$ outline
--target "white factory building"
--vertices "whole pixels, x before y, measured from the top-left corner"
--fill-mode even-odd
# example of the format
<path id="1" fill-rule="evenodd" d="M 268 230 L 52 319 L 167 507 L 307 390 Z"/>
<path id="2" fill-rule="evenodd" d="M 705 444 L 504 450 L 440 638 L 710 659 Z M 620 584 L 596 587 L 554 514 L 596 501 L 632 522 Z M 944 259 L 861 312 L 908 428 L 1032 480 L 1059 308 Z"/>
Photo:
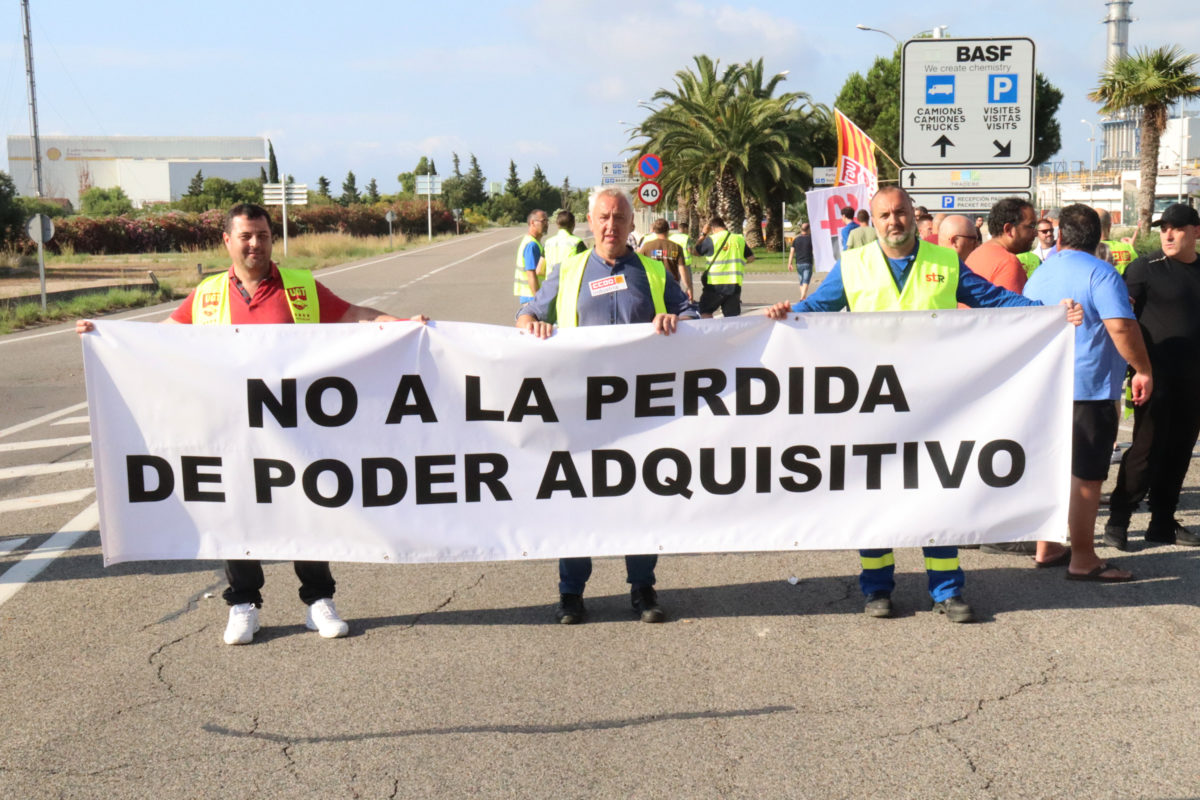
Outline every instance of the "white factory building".
<path id="1" fill-rule="evenodd" d="M 189 183 L 199 170 L 206 177 L 220 177 L 234 182 L 247 178 L 257 178 L 268 165 L 266 139 L 259 137 L 148 137 L 126 136 L 83 137 L 40 136 L 43 196 L 49 198 L 66 198 L 78 210 L 81 189 L 121 187 L 138 208 L 147 203 L 177 201 L 187 192 Z M 7 137 L 9 172 L 21 196 L 36 196 L 31 139 L 27 134 Z"/>

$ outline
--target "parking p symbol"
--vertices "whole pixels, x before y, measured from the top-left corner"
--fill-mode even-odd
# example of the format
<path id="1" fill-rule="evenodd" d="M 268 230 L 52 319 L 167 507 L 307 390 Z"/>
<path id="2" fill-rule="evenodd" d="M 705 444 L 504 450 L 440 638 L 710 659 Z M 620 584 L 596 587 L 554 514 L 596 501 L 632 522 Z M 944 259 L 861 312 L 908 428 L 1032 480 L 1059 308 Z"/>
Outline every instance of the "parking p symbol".
<path id="1" fill-rule="evenodd" d="M 988 103 L 996 104 L 1017 103 L 1017 76 L 1009 74 L 989 76 L 988 95 Z"/>

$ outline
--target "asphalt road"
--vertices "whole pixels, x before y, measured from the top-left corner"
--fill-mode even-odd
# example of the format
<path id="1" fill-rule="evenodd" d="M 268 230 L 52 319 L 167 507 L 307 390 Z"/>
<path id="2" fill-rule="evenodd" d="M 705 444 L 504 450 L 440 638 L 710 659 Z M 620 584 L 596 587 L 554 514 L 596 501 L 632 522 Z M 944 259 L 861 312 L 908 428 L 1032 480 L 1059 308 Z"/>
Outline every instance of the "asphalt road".
<path id="1" fill-rule="evenodd" d="M 919 552 L 898 552 L 898 619 L 876 620 L 862 615 L 855 554 L 847 552 L 665 557 L 657 574 L 669 622 L 655 627 L 633 621 L 619 561 L 598 562 L 588 593 L 590 623 L 568 628 L 551 623 L 557 571 L 551 562 L 397 566 L 336 564 L 339 609 L 351 623 L 352 636 L 328 642 L 305 630 L 290 564 L 268 564 L 262 632 L 251 647 L 224 647 L 223 581 L 216 562 L 162 562 L 101 566 L 79 345 L 68 325 L 0 338 L 0 709 L 0 798 L 645 797 L 794 797 L 829 798 L 1193 797 L 1200 795 L 1197 737 L 1198 553 L 1181 547 L 1141 548 L 1146 514 L 1135 515 L 1131 551 L 1118 559 L 1143 580 L 1118 587 L 1067 583 L 1061 570 L 1034 570 L 1028 558 L 963 551 L 968 596 L 982 619 L 975 625 L 953 625 L 927 612 Z M 505 230 L 324 271 L 319 278 L 348 299 L 404 315 L 510 324 L 515 305 L 509 289 L 518 230 Z M 744 291 L 750 305 L 797 295 L 789 276 L 755 276 Z M 1185 488 L 1181 520 L 1200 525 L 1199 475 L 1193 470 Z M 165 307 L 118 314 L 156 322 L 170 310 Z"/>

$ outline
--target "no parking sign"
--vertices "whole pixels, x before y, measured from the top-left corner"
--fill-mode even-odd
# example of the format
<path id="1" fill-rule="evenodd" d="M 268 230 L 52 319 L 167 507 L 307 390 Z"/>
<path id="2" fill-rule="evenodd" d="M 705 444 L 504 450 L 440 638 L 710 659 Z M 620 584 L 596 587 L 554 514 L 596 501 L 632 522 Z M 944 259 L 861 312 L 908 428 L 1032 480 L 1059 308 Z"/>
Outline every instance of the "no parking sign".
<path id="1" fill-rule="evenodd" d="M 663 167 L 662 160 L 657 154 L 646 154 L 639 158 L 637 166 L 640 173 L 647 179 L 653 179 L 660 175 Z"/>

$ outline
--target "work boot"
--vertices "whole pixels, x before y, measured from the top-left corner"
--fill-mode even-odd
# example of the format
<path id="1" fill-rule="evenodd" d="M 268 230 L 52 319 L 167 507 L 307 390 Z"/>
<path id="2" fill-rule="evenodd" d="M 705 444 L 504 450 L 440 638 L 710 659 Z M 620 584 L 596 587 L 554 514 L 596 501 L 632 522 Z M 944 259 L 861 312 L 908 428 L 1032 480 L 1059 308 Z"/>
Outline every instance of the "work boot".
<path id="1" fill-rule="evenodd" d="M 561 624 L 567 625 L 578 624 L 584 621 L 586 611 L 580 594 L 560 594 L 560 600 L 555 609 L 555 618 Z"/>
<path id="2" fill-rule="evenodd" d="M 864 613 L 870 617 L 881 618 L 890 618 L 893 614 L 893 610 L 890 593 L 882 592 L 874 592 L 866 596 L 864 607 Z"/>
<path id="3" fill-rule="evenodd" d="M 665 620 L 665 615 L 658 603 L 656 593 L 653 587 L 647 586 L 631 588 L 631 601 L 634 612 L 639 614 L 642 622 L 649 623 L 659 623 Z"/>
<path id="4" fill-rule="evenodd" d="M 945 614 L 950 622 L 959 623 L 965 623 L 974 621 L 973 609 L 959 596 L 952 596 L 934 603 L 933 610 L 938 613 Z"/>

